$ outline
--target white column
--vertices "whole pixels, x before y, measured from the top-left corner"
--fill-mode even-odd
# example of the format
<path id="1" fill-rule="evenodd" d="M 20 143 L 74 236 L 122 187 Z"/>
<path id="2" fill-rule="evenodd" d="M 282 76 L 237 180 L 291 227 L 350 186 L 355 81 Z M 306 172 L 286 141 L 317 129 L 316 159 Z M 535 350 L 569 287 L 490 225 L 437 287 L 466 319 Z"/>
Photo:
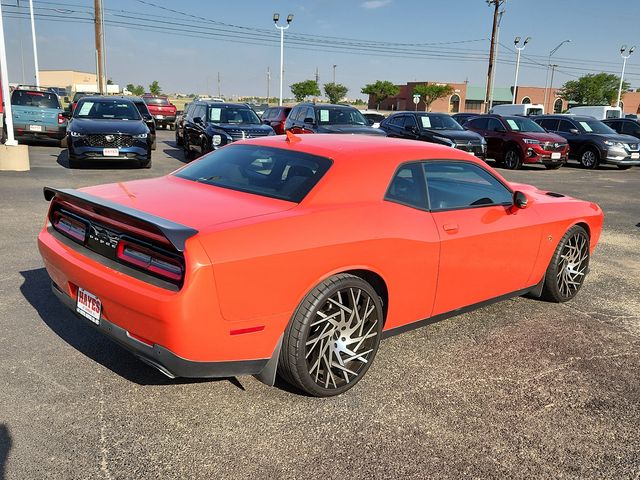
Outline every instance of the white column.
<path id="1" fill-rule="evenodd" d="M 6 49 L 2 13 L 2 7 L 0 2 L 0 81 L 2 89 L 2 95 L 4 102 L 4 111 L 6 134 L 7 139 L 4 145 L 11 146 L 19 145 L 15 139 L 14 135 L 12 113 L 10 98 L 9 84 L 7 66 Z"/>
<path id="2" fill-rule="evenodd" d="M 37 45 L 35 29 L 35 25 L 33 9 L 33 0 L 29 0 L 30 9 L 30 13 L 32 36 L 33 50 L 34 56 L 35 72 L 35 76 L 36 86 L 40 87 L 39 74 L 39 69 L 37 49 Z"/>

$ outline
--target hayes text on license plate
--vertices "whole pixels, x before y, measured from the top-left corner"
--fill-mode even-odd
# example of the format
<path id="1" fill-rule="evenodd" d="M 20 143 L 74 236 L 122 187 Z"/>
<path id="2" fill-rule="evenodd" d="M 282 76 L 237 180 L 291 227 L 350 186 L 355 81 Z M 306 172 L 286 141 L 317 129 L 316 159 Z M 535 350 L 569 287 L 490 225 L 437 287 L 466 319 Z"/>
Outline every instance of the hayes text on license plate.
<path id="1" fill-rule="evenodd" d="M 81 288 L 78 288 L 76 311 L 80 314 L 98 325 L 101 313 L 101 302 L 98 297 L 87 291 Z"/>
<path id="2" fill-rule="evenodd" d="M 103 155 L 106 156 L 119 156 L 119 149 L 117 148 L 104 148 L 103 151 Z"/>

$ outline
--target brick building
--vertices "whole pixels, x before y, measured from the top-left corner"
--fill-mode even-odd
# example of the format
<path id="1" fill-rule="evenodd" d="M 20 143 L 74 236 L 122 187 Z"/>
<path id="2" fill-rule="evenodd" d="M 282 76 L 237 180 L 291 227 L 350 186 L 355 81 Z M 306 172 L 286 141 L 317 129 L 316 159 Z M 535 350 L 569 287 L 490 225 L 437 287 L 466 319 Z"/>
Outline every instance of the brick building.
<path id="1" fill-rule="evenodd" d="M 466 83 L 448 83 L 454 89 L 453 94 L 446 98 L 439 99 L 433 102 L 430 111 L 452 113 L 463 112 L 480 113 L 484 112 L 485 86 L 471 86 Z M 399 85 L 400 91 L 397 95 L 384 100 L 380 105 L 380 109 L 389 111 L 404 110 L 416 110 L 416 106 L 413 102 L 413 91 L 415 86 L 426 83 L 443 85 L 447 83 L 441 82 L 409 82 L 405 85 Z M 517 86 L 516 103 L 544 104 L 544 88 L 531 86 Z M 560 98 L 558 94 L 559 88 L 552 88 L 549 92 L 544 112 L 550 113 L 554 112 L 559 113 L 564 111 L 571 106 L 567 101 Z M 623 92 L 622 104 L 625 114 L 640 114 L 640 92 Z M 495 87 L 493 94 L 493 105 L 512 103 L 513 87 Z M 374 98 L 370 95 L 368 102 L 368 108 L 375 109 L 377 105 Z M 425 102 L 420 102 L 417 106 L 417 110 L 425 111 Z"/>

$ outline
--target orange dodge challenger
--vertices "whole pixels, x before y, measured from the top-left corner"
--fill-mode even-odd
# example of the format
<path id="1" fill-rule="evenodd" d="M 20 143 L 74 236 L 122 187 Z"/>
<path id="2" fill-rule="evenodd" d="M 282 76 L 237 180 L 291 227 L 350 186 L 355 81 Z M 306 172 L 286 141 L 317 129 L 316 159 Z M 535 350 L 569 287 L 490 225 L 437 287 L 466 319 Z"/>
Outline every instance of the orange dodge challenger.
<path id="1" fill-rule="evenodd" d="M 381 338 L 437 321 L 497 300 L 528 294 L 560 303 L 574 298 L 582 285 L 602 227 L 603 215 L 598 205 L 521 184 L 511 184 L 483 162 L 459 150 L 412 140 L 327 134 L 296 137 L 292 135 L 245 140 L 226 146 L 164 177 L 76 189 L 44 188 L 44 195 L 51 203 L 46 224 L 37 241 L 55 293 L 62 302 L 101 332 L 170 377 L 225 377 L 251 373 L 272 386 L 277 374 L 309 395 L 328 396 L 343 393 L 360 380 L 374 360 Z"/>

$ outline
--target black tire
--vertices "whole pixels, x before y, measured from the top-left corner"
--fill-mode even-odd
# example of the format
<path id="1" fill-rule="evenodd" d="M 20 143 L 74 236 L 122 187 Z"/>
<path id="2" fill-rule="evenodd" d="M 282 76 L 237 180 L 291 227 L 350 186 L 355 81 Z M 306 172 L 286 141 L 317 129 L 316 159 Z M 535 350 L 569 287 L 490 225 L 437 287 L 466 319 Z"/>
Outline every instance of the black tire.
<path id="1" fill-rule="evenodd" d="M 560 164 L 545 164 L 545 168 L 549 170 L 556 170 L 558 169 L 563 165 L 559 163 Z"/>
<path id="2" fill-rule="evenodd" d="M 617 168 L 621 170 L 627 170 L 631 168 L 631 166 L 629 165 L 617 165 Z"/>
<path id="3" fill-rule="evenodd" d="M 77 159 L 70 156 L 68 158 L 68 165 L 70 169 L 75 169 L 80 167 L 81 166 L 81 162 Z"/>
<path id="4" fill-rule="evenodd" d="M 151 150 L 155 151 L 157 147 L 157 142 L 155 136 L 151 145 Z"/>
<path id="5" fill-rule="evenodd" d="M 348 274 L 338 274 L 327 279 L 314 288 L 304 299 L 296 310 L 285 332 L 279 360 L 278 373 L 285 381 L 312 396 L 327 397 L 341 394 L 351 388 L 363 377 L 373 361 L 377 352 L 382 332 L 383 312 L 381 300 L 370 284 L 358 277 Z M 364 315 L 350 316 L 344 315 L 350 307 Z M 325 319 L 333 317 L 339 319 L 332 322 Z M 311 346 L 307 344 L 316 340 Z"/>
<path id="6" fill-rule="evenodd" d="M 152 167 L 152 160 L 150 159 L 147 161 L 141 161 L 140 164 L 140 168 L 149 169 Z"/>
<path id="7" fill-rule="evenodd" d="M 183 145 L 183 141 L 182 137 L 179 136 L 178 131 L 176 128 L 175 133 L 175 142 L 177 146 L 181 146 Z"/>
<path id="8" fill-rule="evenodd" d="M 183 143 L 183 151 L 184 157 L 186 161 L 190 161 L 194 159 L 194 155 L 191 149 L 187 138 L 185 136 Z"/>
<path id="9" fill-rule="evenodd" d="M 589 249 L 589 235 L 583 227 L 574 224 L 564 235 L 560 240 L 545 274 L 541 298 L 548 301 L 559 303 L 568 301 L 575 297 L 581 288 L 588 270 L 590 256 Z"/>
<path id="10" fill-rule="evenodd" d="M 170 130 L 174 130 L 175 128 L 175 124 L 170 124 L 168 125 L 169 129 Z"/>
<path id="11" fill-rule="evenodd" d="M 581 152 L 579 156 L 579 162 L 582 167 L 588 169 L 593 169 L 597 168 L 600 162 L 600 157 L 599 153 L 596 148 L 590 147 L 585 147 Z"/>
<path id="12" fill-rule="evenodd" d="M 0 142 L 1 144 L 5 144 L 7 140 L 6 126 L 3 125 L 2 131 L 0 135 Z"/>
<path id="13" fill-rule="evenodd" d="M 503 155 L 502 164 L 505 168 L 512 170 L 516 170 L 521 168 L 522 164 L 522 155 L 519 148 L 515 147 L 508 147 L 505 151 Z"/>

